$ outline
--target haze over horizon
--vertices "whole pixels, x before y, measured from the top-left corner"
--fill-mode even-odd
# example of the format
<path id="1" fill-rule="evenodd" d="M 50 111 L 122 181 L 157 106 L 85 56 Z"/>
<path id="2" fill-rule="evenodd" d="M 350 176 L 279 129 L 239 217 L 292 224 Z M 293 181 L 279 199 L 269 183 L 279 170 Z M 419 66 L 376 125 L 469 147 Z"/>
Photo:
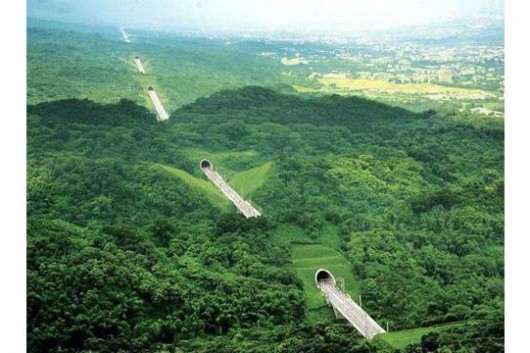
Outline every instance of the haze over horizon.
<path id="1" fill-rule="evenodd" d="M 79 2 L 71 0 L 27 0 L 27 16 L 40 19 L 99 25 L 171 28 L 183 28 L 205 30 L 241 29 L 267 31 L 272 30 L 282 30 L 309 31 L 313 30 L 350 32 L 370 30 L 381 30 L 401 26 L 422 25 L 447 20 L 482 16 L 503 19 L 504 0 L 471 0 L 464 2 L 457 0 L 397 0 L 393 1 L 377 0 L 357 2 L 345 0 L 330 0 L 325 3 L 315 0 L 159 0 L 152 2 L 145 0 L 95 0 L 88 2 Z"/>

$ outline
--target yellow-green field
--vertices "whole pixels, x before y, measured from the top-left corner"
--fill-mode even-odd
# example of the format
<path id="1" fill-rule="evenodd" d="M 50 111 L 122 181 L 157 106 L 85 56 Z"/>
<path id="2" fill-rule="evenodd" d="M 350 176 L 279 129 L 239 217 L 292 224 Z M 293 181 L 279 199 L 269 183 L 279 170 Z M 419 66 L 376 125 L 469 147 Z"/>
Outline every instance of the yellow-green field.
<path id="1" fill-rule="evenodd" d="M 318 80 L 323 86 L 347 90 L 359 90 L 363 91 L 370 90 L 381 90 L 389 92 L 413 94 L 491 94 L 491 93 L 480 90 L 443 86 L 430 83 L 406 83 L 400 84 L 383 80 L 354 79 L 352 78 L 337 78 L 319 78 Z"/>

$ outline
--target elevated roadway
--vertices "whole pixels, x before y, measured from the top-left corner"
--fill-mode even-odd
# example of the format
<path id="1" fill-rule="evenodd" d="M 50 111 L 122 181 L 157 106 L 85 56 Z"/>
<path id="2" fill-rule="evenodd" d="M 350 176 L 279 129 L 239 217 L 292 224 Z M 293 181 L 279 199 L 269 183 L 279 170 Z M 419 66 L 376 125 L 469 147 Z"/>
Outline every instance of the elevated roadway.
<path id="1" fill-rule="evenodd" d="M 149 97 L 150 97 L 157 112 L 158 117 L 156 118 L 160 121 L 168 120 L 169 116 L 162 104 L 157 94 L 152 86 L 149 86 L 147 92 L 148 90 Z"/>
<path id="2" fill-rule="evenodd" d="M 258 217 L 262 214 L 247 201 L 242 198 L 237 192 L 233 190 L 231 186 L 226 183 L 220 174 L 219 174 L 213 170 L 213 166 L 211 162 L 207 160 L 202 160 L 200 164 L 201 168 L 209 180 L 217 186 L 221 191 L 236 207 L 246 218 Z"/>
<path id="3" fill-rule="evenodd" d="M 130 43 L 131 42 L 130 39 L 130 35 L 124 30 L 126 29 L 122 27 L 121 29 L 120 27 L 120 33 L 122 34 L 123 38 L 126 43 Z"/>
<path id="4" fill-rule="evenodd" d="M 140 56 L 135 56 L 135 58 L 134 60 L 137 68 L 139 72 L 144 74 L 146 73 L 142 63 L 139 57 Z"/>
<path id="5" fill-rule="evenodd" d="M 351 298 L 351 297 L 337 288 L 335 279 L 331 273 L 324 269 L 319 269 L 315 274 L 315 281 L 317 286 L 322 292 L 325 295 L 327 303 L 332 307 L 337 318 L 344 318 L 364 337 L 370 339 L 374 337 L 375 335 L 387 332 L 374 320 L 356 303 Z"/>

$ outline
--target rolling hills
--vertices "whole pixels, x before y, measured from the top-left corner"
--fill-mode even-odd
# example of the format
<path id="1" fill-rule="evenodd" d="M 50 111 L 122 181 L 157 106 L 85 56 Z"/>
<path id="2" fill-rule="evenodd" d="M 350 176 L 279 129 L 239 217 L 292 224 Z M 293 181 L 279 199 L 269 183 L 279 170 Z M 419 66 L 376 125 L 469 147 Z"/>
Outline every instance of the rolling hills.
<path id="1" fill-rule="evenodd" d="M 171 99 L 171 120 L 160 125 L 144 103 L 140 81 L 133 79 L 134 71 L 118 58 L 108 59 L 109 52 L 125 58 L 131 53 L 125 45 L 90 35 L 31 30 L 28 52 L 28 345 L 31 352 L 84 351 L 307 352 L 386 352 L 394 347 L 409 353 L 421 348 L 429 326 L 454 323 L 430 338 L 441 350 L 495 352 L 503 345 L 504 262 L 503 257 L 503 121 L 491 117 L 479 119 L 459 114 L 415 113 L 365 99 L 335 96 L 313 97 L 255 85 L 275 81 L 267 66 L 253 66 L 258 72 L 233 74 L 243 63 L 218 65 L 218 55 L 237 56 L 229 49 L 211 48 L 202 41 L 180 53 L 191 64 L 171 69 L 173 54 L 194 40 L 187 39 L 166 48 L 156 41 L 141 44 L 154 53 L 148 67 L 157 71 L 157 79 Z M 346 288 L 354 298 L 362 294 L 363 307 L 380 320 L 389 322 L 391 330 L 417 329 L 382 341 L 364 342 L 347 324 L 333 319 L 312 283 L 312 271 L 326 265 L 346 280 Z M 211 159 L 223 176 L 262 209 L 264 217 L 250 220 L 243 219 L 205 178 L 197 164 L 203 158 Z M 192 82 L 199 69 L 215 71 L 208 78 L 220 83 L 226 75 L 235 79 L 219 87 L 201 86 L 205 76 Z M 248 55 L 239 59 L 253 65 L 260 62 Z M 50 75 L 69 77 L 52 85 Z M 57 58 L 71 62 L 67 65 L 54 64 Z M 44 73 L 36 72 L 40 58 Z M 252 82 L 252 86 L 226 89 Z M 200 56 L 199 66 L 190 62 Z"/>

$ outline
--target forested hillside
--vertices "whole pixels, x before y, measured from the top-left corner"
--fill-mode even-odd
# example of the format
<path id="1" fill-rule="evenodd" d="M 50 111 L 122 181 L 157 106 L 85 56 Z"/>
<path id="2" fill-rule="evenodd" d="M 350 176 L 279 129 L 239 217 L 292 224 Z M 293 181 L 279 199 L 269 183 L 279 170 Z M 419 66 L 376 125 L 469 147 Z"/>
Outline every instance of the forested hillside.
<path id="1" fill-rule="evenodd" d="M 98 27 L 98 33 L 83 33 L 42 26 L 28 28 L 27 67 L 28 104 L 71 98 L 88 98 L 99 103 L 114 103 L 125 97 L 141 105 L 151 106 L 145 92 L 148 86 L 154 86 L 167 109 L 174 110 L 198 98 L 209 95 L 222 89 L 233 89 L 249 85 L 278 86 L 293 83 L 311 85 L 307 79 L 282 75 L 284 68 L 278 61 L 258 55 L 261 49 L 260 43 L 249 46 L 244 43 L 228 42 L 221 39 L 209 39 L 178 37 L 165 38 L 147 34 L 133 46 L 118 39 L 119 31 L 115 29 L 115 39 Z M 140 56 L 147 74 L 138 74 L 132 58 Z"/>
<path id="2" fill-rule="evenodd" d="M 28 238 L 28 347 L 30 352 L 128 351 L 135 352 L 393 352 L 398 348 L 383 337 L 369 342 L 362 339 L 351 326 L 323 314 L 331 311 L 322 300 L 322 310 L 311 312 L 304 284 L 292 263 L 305 243 L 339 252 L 347 261 L 366 310 L 381 324 L 389 323 L 391 331 L 451 323 L 401 349 L 405 352 L 498 352 L 504 350 L 503 173 L 504 122 L 496 118 L 479 118 L 459 114 L 415 113 L 359 98 L 334 96 L 306 98 L 260 87 L 247 87 L 235 90 L 224 90 L 173 111 L 168 122 L 157 123 L 154 115 L 144 107 L 128 99 L 105 103 L 79 99 L 56 100 L 61 94 L 49 96 L 45 102 L 28 106 L 28 171 L 27 180 Z M 246 220 L 230 205 L 219 204 L 197 180 L 205 180 L 198 161 L 206 157 L 263 211 L 264 217 Z"/>

